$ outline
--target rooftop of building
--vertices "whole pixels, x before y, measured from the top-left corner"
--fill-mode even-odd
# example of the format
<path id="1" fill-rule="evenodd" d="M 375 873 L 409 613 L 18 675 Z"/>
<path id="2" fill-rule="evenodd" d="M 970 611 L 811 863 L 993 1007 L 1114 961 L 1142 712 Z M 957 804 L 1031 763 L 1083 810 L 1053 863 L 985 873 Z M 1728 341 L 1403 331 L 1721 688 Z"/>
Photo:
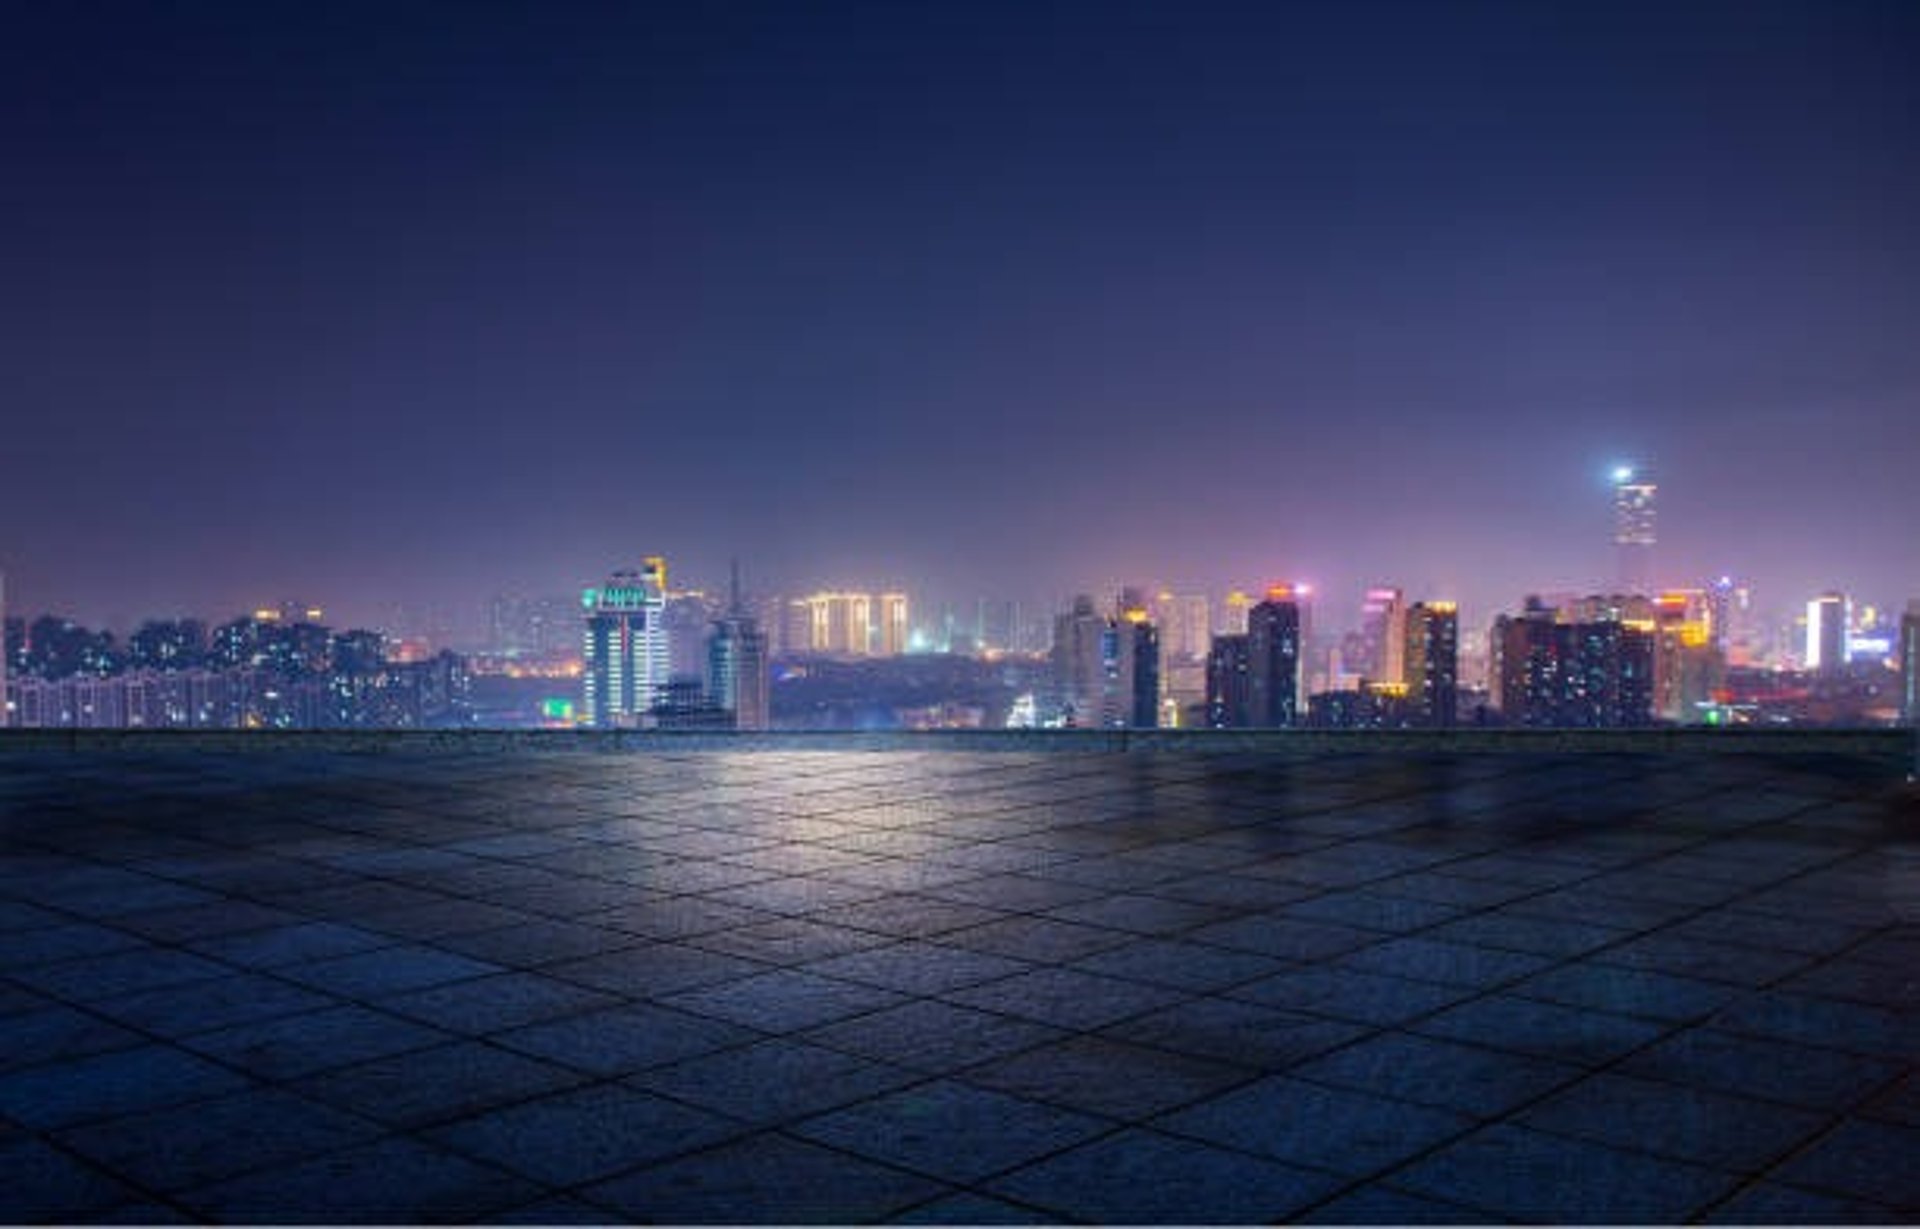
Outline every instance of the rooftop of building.
<path id="1" fill-rule="evenodd" d="M 1901 1221 L 1920 1209 L 1920 825 L 1909 735 L 1832 733 L 1771 739 L 1579 734 L 877 739 L 61 735 L 0 734 L 0 1221 L 666 1222 Z"/>

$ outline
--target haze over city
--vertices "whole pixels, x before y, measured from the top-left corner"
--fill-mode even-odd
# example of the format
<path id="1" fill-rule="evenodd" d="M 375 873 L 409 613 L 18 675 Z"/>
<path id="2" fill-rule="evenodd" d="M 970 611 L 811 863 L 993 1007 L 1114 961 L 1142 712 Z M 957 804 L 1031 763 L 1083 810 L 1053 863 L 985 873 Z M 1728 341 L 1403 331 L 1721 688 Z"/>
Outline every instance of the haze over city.
<path id="1" fill-rule="evenodd" d="M 1920 15 L 1910 4 L 1638 5 L 749 5 L 47 5 L 16 13 L 0 56 L 6 432 L 0 542 L 10 607 L 119 623 L 175 611 L 220 617 L 290 596 L 324 603 L 339 623 L 379 621 L 396 604 L 573 590 L 654 552 L 711 586 L 736 555 L 763 589 L 845 584 L 912 590 L 924 609 L 988 594 L 1044 600 L 1136 582 L 1209 589 L 1308 579 L 1342 612 L 1373 582 L 1460 600 L 1472 626 L 1534 591 L 1595 591 L 1611 577 L 1608 471 L 1632 460 L 1661 482 L 1659 581 L 1688 586 L 1730 573 L 1780 611 L 1835 586 L 1891 606 L 1920 593 L 1920 159 Z"/>

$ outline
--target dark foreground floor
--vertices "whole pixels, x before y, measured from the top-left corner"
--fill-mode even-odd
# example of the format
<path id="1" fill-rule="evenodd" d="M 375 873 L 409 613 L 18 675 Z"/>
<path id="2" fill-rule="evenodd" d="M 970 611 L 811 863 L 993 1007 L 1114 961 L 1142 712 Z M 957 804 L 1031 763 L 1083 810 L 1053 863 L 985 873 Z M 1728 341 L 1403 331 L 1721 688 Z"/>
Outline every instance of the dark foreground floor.
<path id="1" fill-rule="evenodd" d="M 0 761 L 0 1220 L 1099 1221 L 1886 1221 L 1920 1216 L 1920 827 L 1887 801 L 1899 770 L 1886 762 L 1758 756 L 1343 756 L 1306 762 L 1160 753 L 792 753 L 323 756 L 280 751 L 252 756 L 21 754 Z"/>

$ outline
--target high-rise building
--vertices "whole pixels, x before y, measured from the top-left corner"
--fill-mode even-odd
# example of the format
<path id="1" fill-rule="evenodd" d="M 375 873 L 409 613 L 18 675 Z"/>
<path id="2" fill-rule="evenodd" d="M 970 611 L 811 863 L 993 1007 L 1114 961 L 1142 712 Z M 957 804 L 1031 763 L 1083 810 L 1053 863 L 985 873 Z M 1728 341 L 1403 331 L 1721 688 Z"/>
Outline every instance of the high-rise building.
<path id="1" fill-rule="evenodd" d="M 1651 620 L 1601 616 L 1588 620 L 1582 607 L 1609 606 L 1609 600 L 1597 599 L 1558 611 L 1531 597 L 1522 615 L 1497 618 L 1493 634 L 1493 681 L 1503 717 L 1507 724 L 1548 727 L 1597 728 L 1644 726 L 1652 721 L 1654 634 Z"/>
<path id="2" fill-rule="evenodd" d="M 6 615 L 5 590 L 5 574 L 0 571 L 0 729 L 6 728 L 9 723 L 10 704 L 8 682 L 10 651 L 9 653 L 5 631 L 8 626 Z"/>
<path id="3" fill-rule="evenodd" d="M 1163 589 L 1155 595 L 1152 609 L 1154 621 L 1160 632 L 1163 665 L 1203 662 L 1206 655 L 1210 633 L 1210 603 L 1203 593 L 1178 593 Z"/>
<path id="4" fill-rule="evenodd" d="M 1723 576 L 1713 582 L 1707 591 L 1710 644 L 1724 655 L 1729 652 L 1733 644 L 1733 624 L 1739 592 L 1731 577 Z"/>
<path id="5" fill-rule="evenodd" d="M 729 605 L 725 614 L 714 623 L 707 645 L 706 697 L 712 705 L 731 714 L 732 728 L 743 730 L 762 730 L 770 728 L 770 684 L 767 640 L 741 597 L 737 565 L 732 574 Z"/>
<path id="6" fill-rule="evenodd" d="M 1057 615 L 1050 657 L 1060 724 L 1081 728 L 1152 728 L 1160 722 L 1161 658 L 1159 634 L 1142 595 L 1131 593 L 1122 597 L 1115 616 L 1102 616 L 1089 595 L 1077 595 L 1070 610 Z"/>
<path id="7" fill-rule="evenodd" d="M 1901 672 L 1902 716 L 1909 725 L 1920 726 L 1920 598 L 1909 602 L 1900 624 L 1898 643 L 1898 656 Z"/>
<path id="8" fill-rule="evenodd" d="M 1704 723 L 1725 677 L 1725 652 L 1714 641 L 1715 610 L 1722 596 L 1718 586 L 1707 590 L 1675 590 L 1664 592 L 1653 602 L 1652 616 L 1656 638 L 1653 677 L 1655 715 L 1664 721 L 1682 724 Z"/>
<path id="9" fill-rule="evenodd" d="M 586 725 L 601 728 L 639 725 L 662 698 L 672 670 L 670 648 L 664 614 L 666 602 L 666 570 L 663 558 L 649 557 L 640 569 L 615 572 L 602 588 L 584 590 L 585 629 L 583 647 L 583 718 Z"/>
<path id="10" fill-rule="evenodd" d="M 812 652 L 848 656 L 866 656 L 872 649 L 872 603 L 870 595 L 864 593 L 822 592 L 806 598 L 809 611 L 809 647 Z"/>
<path id="11" fill-rule="evenodd" d="M 1056 615 L 1050 657 L 1058 711 L 1063 724 L 1081 727 L 1101 724 L 1101 700 L 1104 688 L 1103 645 L 1105 622 L 1097 612 L 1093 598 L 1085 594 L 1076 596 L 1069 611 Z"/>
<path id="12" fill-rule="evenodd" d="M 1254 602 L 1245 592 L 1235 589 L 1227 594 L 1220 609 L 1220 614 L 1213 630 L 1216 635 L 1244 634 L 1248 628 L 1248 614 Z"/>
<path id="13" fill-rule="evenodd" d="M 906 653 L 909 646 L 910 627 L 908 598 L 904 593 L 893 592 L 877 595 L 878 619 L 875 630 L 877 642 L 871 650 L 881 657 L 895 657 Z"/>
<path id="14" fill-rule="evenodd" d="M 1158 632 L 1143 603 L 1123 605 L 1116 618 L 1108 620 L 1102 638 L 1102 726 L 1127 728 L 1154 728 L 1159 724 L 1160 656 Z"/>
<path id="15" fill-rule="evenodd" d="M 172 671 L 198 668 L 205 660 L 207 632 L 204 624 L 194 619 L 176 620 L 147 620 L 129 638 L 127 644 L 127 664 L 130 669 Z"/>
<path id="16" fill-rule="evenodd" d="M 1210 604 L 1205 594 L 1162 591 L 1154 596 L 1154 623 L 1159 630 L 1162 724 L 1182 724 L 1189 709 L 1204 704 L 1206 691 L 1206 664 L 1210 635 Z"/>
<path id="17" fill-rule="evenodd" d="M 1289 727 L 1298 723 L 1302 632 L 1302 612 L 1294 586 L 1278 585 L 1268 588 L 1266 598 L 1248 612 L 1248 651 L 1250 678 L 1250 725 L 1258 727 Z"/>
<path id="18" fill-rule="evenodd" d="M 680 680 L 700 680 L 705 670 L 704 640 L 711 624 L 724 613 L 716 598 L 698 589 L 667 592 L 664 614 L 670 653 L 670 678 Z"/>
<path id="19" fill-rule="evenodd" d="M 1405 638 L 1406 608 L 1402 591 L 1398 587 L 1376 586 L 1367 590 L 1363 602 L 1361 623 L 1357 640 L 1353 642 L 1353 653 L 1343 662 L 1346 672 L 1374 682 L 1397 683 L 1406 681 Z"/>
<path id="20" fill-rule="evenodd" d="M 1808 602 L 1806 616 L 1805 665 L 1808 670 L 1827 675 L 1844 674 L 1847 662 L 1848 631 L 1851 621 L 1850 600 L 1839 592 L 1827 592 Z"/>
<path id="21" fill-rule="evenodd" d="M 1647 594 L 1653 590 L 1654 553 L 1656 542 L 1656 506 L 1657 485 L 1629 466 L 1620 466 L 1613 471 L 1614 542 L 1617 561 L 1617 585 L 1621 592 L 1628 594 Z"/>
<path id="22" fill-rule="evenodd" d="M 1456 722 L 1457 696 L 1458 620 L 1456 603 L 1433 601 L 1413 604 L 1404 614 L 1403 648 L 1404 678 L 1383 681 L 1383 687 L 1404 686 L 1410 719 L 1417 725 L 1448 727 Z"/>
<path id="23" fill-rule="evenodd" d="M 1252 724 L 1251 667 L 1248 636 L 1243 633 L 1214 636 L 1209 650 L 1206 679 L 1206 725 L 1210 728 L 1242 728 Z"/>
<path id="24" fill-rule="evenodd" d="M 908 650 L 911 631 L 908 595 L 898 592 L 878 593 L 843 591 L 822 591 L 798 600 L 789 608 L 793 615 L 783 651 L 848 657 L 899 656 Z"/>

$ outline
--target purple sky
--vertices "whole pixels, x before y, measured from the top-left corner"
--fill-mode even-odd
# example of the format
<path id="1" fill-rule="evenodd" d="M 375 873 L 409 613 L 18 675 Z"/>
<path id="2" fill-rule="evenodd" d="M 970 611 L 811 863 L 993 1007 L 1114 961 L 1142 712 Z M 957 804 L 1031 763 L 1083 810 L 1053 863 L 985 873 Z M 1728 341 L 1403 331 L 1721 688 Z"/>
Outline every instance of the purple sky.
<path id="1" fill-rule="evenodd" d="M 1731 571 L 1784 608 L 1831 584 L 1895 604 L 1920 592 L 1920 9 L 1910 3 L 893 4 L 62 3 L 15 11 L 0 47 L 0 406 L 0 553 L 14 608 L 116 620 L 177 609 L 222 615 L 284 594 L 367 619 L 393 602 L 573 588 L 650 552 L 712 581 L 736 553 L 762 585 L 903 585 L 929 598 L 1313 578 L 1339 616 L 1374 579 L 1465 601 L 1473 625 L 1532 589 L 1591 588 L 1611 575 L 1606 470 L 1621 457 L 1651 464 L 1661 484 L 1662 573 L 1677 583 Z"/>

